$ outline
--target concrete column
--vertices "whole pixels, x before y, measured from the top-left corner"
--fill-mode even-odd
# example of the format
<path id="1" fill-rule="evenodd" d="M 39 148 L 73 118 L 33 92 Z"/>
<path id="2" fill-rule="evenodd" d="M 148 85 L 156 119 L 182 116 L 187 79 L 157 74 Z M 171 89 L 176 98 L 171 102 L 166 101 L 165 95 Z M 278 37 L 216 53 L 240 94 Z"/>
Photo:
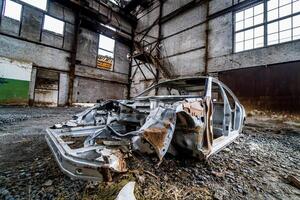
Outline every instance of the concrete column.
<path id="1" fill-rule="evenodd" d="M 36 79 L 37 70 L 34 66 L 32 69 L 31 76 L 31 80 L 29 86 L 29 105 L 32 106 L 34 101 L 34 94 Z"/>
<path id="2" fill-rule="evenodd" d="M 59 93 L 58 106 L 65 106 L 67 104 L 68 100 L 68 91 L 69 77 L 67 73 L 60 73 L 59 82 Z"/>

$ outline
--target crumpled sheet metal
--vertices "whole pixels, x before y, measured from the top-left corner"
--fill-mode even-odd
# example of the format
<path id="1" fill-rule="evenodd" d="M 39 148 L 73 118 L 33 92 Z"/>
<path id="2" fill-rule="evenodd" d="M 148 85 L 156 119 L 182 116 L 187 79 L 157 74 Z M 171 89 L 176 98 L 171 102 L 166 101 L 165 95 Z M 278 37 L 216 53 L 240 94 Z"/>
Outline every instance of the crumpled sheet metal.
<path id="1" fill-rule="evenodd" d="M 211 152 L 213 139 L 212 124 L 210 123 L 212 114 L 212 104 L 209 98 L 204 100 L 200 99 L 196 101 L 187 101 L 181 102 L 175 105 L 175 109 L 169 108 L 165 108 L 159 107 L 150 112 L 149 116 L 147 117 L 146 122 L 139 130 L 140 136 L 149 142 L 155 150 L 161 162 L 166 153 L 167 153 L 174 134 L 176 125 L 177 117 L 182 121 L 184 121 L 186 128 L 195 133 L 196 137 L 195 142 L 189 142 L 195 145 L 190 147 L 193 151 L 193 156 L 197 156 L 201 159 L 205 159 L 207 155 Z M 145 153 L 145 147 L 141 146 L 142 143 L 138 140 L 134 139 L 133 142 L 134 150 L 141 150 Z M 184 135 L 186 133 L 179 133 Z M 149 149 L 150 153 L 152 151 Z M 134 142 L 136 141 L 140 143 Z"/>
<path id="2" fill-rule="evenodd" d="M 220 82 L 210 77 L 191 78 L 170 80 L 149 88 L 132 100 L 112 100 L 104 101 L 76 115 L 69 121 L 47 129 L 47 141 L 62 169 L 73 177 L 88 178 L 95 175 L 100 179 L 107 171 L 116 172 L 122 172 L 127 170 L 125 160 L 130 155 L 131 151 L 138 151 L 144 154 L 157 154 L 160 164 L 167 152 L 173 155 L 191 156 L 201 159 L 206 159 L 232 142 L 240 134 L 245 117 L 245 110 L 231 91 Z M 216 104 L 216 109 L 213 108 L 212 95 L 217 88 L 222 95 L 224 104 L 223 109 Z M 144 96 L 156 86 L 168 90 L 170 95 Z M 232 110 L 227 95 L 234 99 L 234 110 Z M 66 141 L 61 138 L 65 136 L 73 137 L 73 141 Z M 172 89 L 178 90 L 180 95 L 172 95 Z M 77 169 L 82 170 L 83 173 L 77 174 Z M 211 86 L 216 83 L 218 87 Z M 213 128 L 213 120 L 216 124 Z"/>
<path id="3" fill-rule="evenodd" d="M 183 110 L 188 113 L 192 116 L 199 117 L 203 117 L 204 115 L 204 111 L 205 113 L 204 108 L 203 101 L 201 100 L 199 100 L 197 101 L 188 102 L 188 101 L 182 103 Z"/>
<path id="4" fill-rule="evenodd" d="M 117 172 L 126 172 L 127 170 L 126 162 L 124 158 L 124 154 L 118 149 L 111 149 L 105 148 L 103 149 L 98 151 L 97 154 L 98 152 L 101 156 L 96 159 L 98 161 L 106 162 L 108 167 L 114 171 Z"/>
<path id="5" fill-rule="evenodd" d="M 175 109 L 166 108 L 158 107 L 150 112 L 149 116 L 147 118 L 145 123 L 140 129 L 138 132 L 142 134 L 139 136 L 146 140 L 152 145 L 156 152 L 160 160 L 162 160 L 162 159 L 167 152 L 172 139 L 175 128 L 176 122 L 176 113 Z M 135 145 L 136 149 L 141 147 L 138 147 Z"/>
<path id="6" fill-rule="evenodd" d="M 199 151 L 202 150 L 204 156 L 203 160 L 204 159 L 209 155 L 212 150 L 213 140 L 213 132 L 212 119 L 213 105 L 210 97 L 206 97 L 205 102 L 206 115 L 205 116 L 206 119 L 205 128 L 203 136 L 203 146 L 200 148 L 198 148 Z"/>
<path id="7" fill-rule="evenodd" d="M 166 153 L 167 153 L 175 131 L 177 117 L 190 121 L 186 123 L 186 127 L 195 132 L 197 136 L 196 139 L 196 145 L 191 148 L 197 153 L 193 153 L 202 159 L 203 159 L 209 154 L 212 148 L 213 135 L 211 122 L 212 112 L 212 103 L 210 98 L 200 99 L 189 101 L 188 100 L 176 103 L 170 108 L 164 108 L 160 106 L 151 111 L 142 127 L 139 130 L 127 133 L 123 136 L 132 135 L 132 142 L 133 150 L 139 150 L 142 152 L 154 153 L 149 145 L 145 144 L 142 140 L 146 140 L 154 149 L 160 161 L 162 160 Z M 94 145 L 96 138 L 109 132 L 111 128 L 109 124 L 88 137 L 85 142 L 85 146 Z M 93 109 L 94 110 L 112 103 L 106 102 L 100 106 L 96 106 L 88 112 L 84 112 L 78 117 L 83 121 L 87 116 L 94 115 Z M 77 122 L 81 124 L 83 122 L 79 121 Z"/>
<path id="8" fill-rule="evenodd" d="M 97 129 L 86 138 L 84 142 L 84 148 L 90 148 L 97 147 L 95 160 L 104 164 L 100 168 L 110 177 L 109 169 L 115 172 L 126 172 L 127 168 L 125 158 L 127 153 L 121 149 L 124 148 L 124 142 L 129 141 L 128 146 L 132 146 L 132 150 L 137 151 L 151 153 L 156 153 L 159 159 L 159 163 L 163 160 L 164 156 L 168 152 L 175 134 L 181 134 L 186 143 L 191 145 L 188 147 L 193 151 L 193 155 L 202 159 L 206 157 L 210 153 L 212 146 L 212 125 L 210 124 L 212 112 L 212 101 L 208 98 L 205 99 L 199 99 L 191 101 L 186 100 L 177 102 L 168 107 L 163 107 L 159 106 L 151 111 L 149 115 L 145 118 L 145 123 L 137 130 L 121 134 L 114 125 L 119 119 L 117 114 L 108 117 L 107 124 L 102 126 Z M 94 125 L 97 111 L 106 111 L 114 106 L 115 101 L 107 102 L 95 106 L 79 114 L 73 119 L 60 126 L 70 126 L 73 122 L 75 126 L 79 126 Z M 185 132 L 180 133 L 175 130 L 177 121 L 185 127 Z M 186 133 L 193 133 L 192 137 L 189 135 Z M 96 142 L 102 140 L 101 144 Z"/>
<path id="9" fill-rule="evenodd" d="M 209 154 L 212 150 L 213 135 L 212 126 L 212 107 L 213 105 L 210 97 L 205 97 L 205 99 L 201 99 L 189 101 L 185 101 L 181 103 L 181 105 L 177 107 L 177 111 L 176 112 L 179 119 L 181 123 L 185 125 L 188 131 L 193 131 L 196 135 L 195 142 L 195 146 L 190 148 L 193 150 L 193 156 L 201 159 L 205 159 Z M 186 133 L 181 133 L 184 134 Z"/>

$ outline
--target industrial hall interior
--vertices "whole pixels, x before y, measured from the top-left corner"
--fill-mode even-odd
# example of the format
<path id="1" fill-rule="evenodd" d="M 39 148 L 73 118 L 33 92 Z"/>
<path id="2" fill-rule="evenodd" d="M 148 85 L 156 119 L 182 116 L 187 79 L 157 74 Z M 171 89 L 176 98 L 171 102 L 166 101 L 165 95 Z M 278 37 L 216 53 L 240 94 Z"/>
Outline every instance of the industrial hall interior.
<path id="1" fill-rule="evenodd" d="M 241 199 L 300 199 L 300 0 L 0 0 L 0 200 L 64 200 L 178 200 L 213 199 L 218 200 Z"/>

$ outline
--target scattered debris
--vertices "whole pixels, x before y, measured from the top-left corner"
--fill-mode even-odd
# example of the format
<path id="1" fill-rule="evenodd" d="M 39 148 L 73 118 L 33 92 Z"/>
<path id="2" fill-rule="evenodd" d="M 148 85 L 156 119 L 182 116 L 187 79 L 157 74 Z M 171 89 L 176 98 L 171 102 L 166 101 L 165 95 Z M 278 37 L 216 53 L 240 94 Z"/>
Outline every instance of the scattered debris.
<path id="1" fill-rule="evenodd" d="M 255 159 L 251 159 L 251 161 L 252 161 L 257 165 L 262 165 L 262 163 Z"/>
<path id="2" fill-rule="evenodd" d="M 300 127 L 300 123 L 292 121 L 286 121 L 283 123 L 290 125 L 298 127 Z"/>
<path id="3" fill-rule="evenodd" d="M 216 176 L 217 177 L 224 177 L 225 175 L 225 173 L 223 172 L 212 171 L 212 175 Z"/>
<path id="4" fill-rule="evenodd" d="M 143 170 L 144 172 L 156 178 L 157 179 L 159 179 L 156 175 L 151 172 L 147 171 L 148 170 Z"/>
<path id="5" fill-rule="evenodd" d="M 250 117 L 259 115 L 263 115 L 266 114 L 262 111 L 260 111 L 255 109 L 253 110 L 252 110 L 247 113 L 247 117 Z"/>
<path id="6" fill-rule="evenodd" d="M 130 181 L 136 181 L 134 194 L 137 200 L 147 199 L 152 200 L 163 199 L 169 200 L 177 198 L 178 200 L 211 199 L 299 199 L 300 190 L 291 184 L 287 179 L 282 179 L 289 174 L 298 175 L 300 170 L 300 131 L 299 127 L 287 124 L 267 116 L 256 116 L 252 118 L 247 118 L 247 122 L 240 137 L 231 145 L 227 146 L 225 150 L 214 155 L 206 162 L 198 162 L 194 160 L 167 155 L 159 167 L 155 168 L 157 160 L 153 161 L 155 157 L 137 154 L 127 158 L 128 171 L 117 175 L 110 183 L 88 182 L 71 179 L 60 171 L 46 143 L 42 134 L 43 127 L 66 120 L 74 113 L 79 112 L 78 108 L 55 108 L 42 110 L 38 108 L 0 108 L 0 117 L 12 112 L 13 116 L 22 115 L 28 115 L 28 120 L 15 121 L 11 124 L 5 122 L 0 131 L 0 199 L 11 198 L 21 200 L 30 199 L 51 199 L 114 200 L 122 188 Z M 42 185 L 49 180 L 53 180 L 52 185 L 47 187 Z M 224 176 L 219 177 L 212 174 L 216 172 L 224 172 Z M 249 151 L 250 146 L 259 146 Z M 150 171 L 155 177 L 143 171 Z"/>
<path id="7" fill-rule="evenodd" d="M 133 182 L 129 182 L 122 188 L 117 197 L 116 200 L 136 200 L 134 193 L 135 183 L 136 182 L 131 181 Z"/>
<path id="8" fill-rule="evenodd" d="M 51 186 L 53 182 L 52 180 L 48 180 L 42 185 L 45 186 Z"/>
<path id="9" fill-rule="evenodd" d="M 288 179 L 291 184 L 299 189 L 300 189 L 300 179 L 293 175 L 288 175 L 287 179 Z"/>
<path id="10" fill-rule="evenodd" d="M 1 199 L 10 200 L 14 200 L 14 199 L 11 195 L 9 191 L 4 188 L 0 188 L 0 197 Z"/>
<path id="11" fill-rule="evenodd" d="M 225 189 L 221 187 L 217 187 L 215 190 L 213 197 L 214 199 L 218 200 L 222 200 L 222 199 L 227 197 L 229 196 L 229 192 Z"/>

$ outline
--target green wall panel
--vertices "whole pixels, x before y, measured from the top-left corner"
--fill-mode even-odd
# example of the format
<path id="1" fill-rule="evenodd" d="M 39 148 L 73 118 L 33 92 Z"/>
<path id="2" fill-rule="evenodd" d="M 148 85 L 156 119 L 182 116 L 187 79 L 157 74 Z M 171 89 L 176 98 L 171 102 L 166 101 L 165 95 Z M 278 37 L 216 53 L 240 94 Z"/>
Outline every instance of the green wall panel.
<path id="1" fill-rule="evenodd" d="M 27 104 L 29 99 L 29 81 L 18 80 L 12 79 L 0 78 L 0 104 L 18 104 L 23 103 Z"/>

